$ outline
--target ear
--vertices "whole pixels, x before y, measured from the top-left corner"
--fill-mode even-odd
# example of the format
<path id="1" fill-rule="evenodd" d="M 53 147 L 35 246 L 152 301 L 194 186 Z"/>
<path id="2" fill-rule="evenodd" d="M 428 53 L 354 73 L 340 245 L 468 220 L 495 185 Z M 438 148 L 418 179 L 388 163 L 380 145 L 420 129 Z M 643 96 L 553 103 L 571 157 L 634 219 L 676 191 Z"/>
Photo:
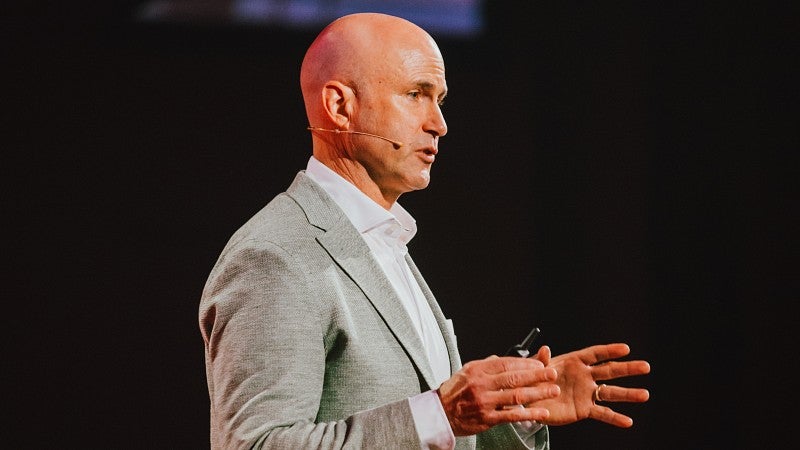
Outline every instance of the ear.
<path id="1" fill-rule="evenodd" d="M 355 104 L 355 93 L 352 88 L 338 81 L 328 81 L 323 88 L 322 95 L 323 105 L 328 118 L 336 125 L 338 129 L 346 129 L 351 120 Z"/>

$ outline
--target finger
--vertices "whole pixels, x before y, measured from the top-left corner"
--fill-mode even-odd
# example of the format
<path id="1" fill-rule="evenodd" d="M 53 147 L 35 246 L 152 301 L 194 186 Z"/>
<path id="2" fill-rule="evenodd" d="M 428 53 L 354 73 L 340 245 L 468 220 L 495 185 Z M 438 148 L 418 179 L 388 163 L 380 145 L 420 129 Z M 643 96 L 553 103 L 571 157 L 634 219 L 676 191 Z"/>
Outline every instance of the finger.
<path id="1" fill-rule="evenodd" d="M 510 371 L 519 370 L 535 370 L 545 367 L 540 361 L 532 358 L 506 357 L 500 357 L 493 355 L 481 360 L 475 360 L 468 362 L 462 367 L 461 371 L 474 374 L 473 376 L 497 374 Z"/>
<path id="2" fill-rule="evenodd" d="M 610 408 L 599 405 L 594 405 L 589 411 L 589 418 L 622 428 L 628 428 L 632 426 L 633 422 L 632 418 L 614 411 Z"/>
<path id="3" fill-rule="evenodd" d="M 640 375 L 646 374 L 650 372 L 650 366 L 648 362 L 640 360 L 634 361 L 612 361 L 597 365 L 592 366 L 592 375 L 595 380 L 609 380 L 617 378 Z"/>
<path id="4" fill-rule="evenodd" d="M 557 397 L 560 393 L 560 388 L 557 384 L 548 384 L 532 387 L 525 387 L 499 391 L 495 391 L 486 393 L 485 398 L 488 404 L 492 405 L 496 408 L 502 408 L 510 406 L 527 405 L 543 400 Z"/>
<path id="5" fill-rule="evenodd" d="M 544 422 L 549 417 L 550 413 L 548 409 L 539 407 L 528 407 L 516 405 L 514 407 L 497 409 L 492 411 L 485 412 L 484 417 L 484 422 L 494 425 L 502 423 L 508 423 L 530 421 Z"/>
<path id="6" fill-rule="evenodd" d="M 617 386 L 605 385 L 605 383 L 602 387 L 601 402 L 621 402 L 642 403 L 649 400 L 649 392 L 647 389 L 637 388 L 629 388 Z"/>
<path id="7" fill-rule="evenodd" d="M 532 358 L 506 357 L 499 357 L 493 356 L 480 361 L 473 361 L 467 364 L 473 365 L 480 364 L 484 373 L 493 374 L 514 371 L 529 371 L 543 368 L 544 364 L 539 360 Z"/>
<path id="8" fill-rule="evenodd" d="M 590 365 L 596 364 L 600 362 L 606 361 L 623 357 L 630 353 L 630 349 L 628 345 L 623 343 L 613 343 L 611 344 L 597 345 L 588 347 L 577 351 L 579 357 L 585 364 Z"/>
<path id="9" fill-rule="evenodd" d="M 552 382 L 556 380 L 558 375 L 556 370 L 552 368 L 538 368 L 531 370 L 517 370 L 504 372 L 493 376 L 491 385 L 494 389 L 503 390 L 512 389 L 522 387 L 531 386 L 538 383 L 547 382 Z"/>
<path id="10" fill-rule="evenodd" d="M 544 345 L 539 348 L 537 353 L 534 358 L 542 362 L 546 366 L 550 364 L 551 355 L 551 351 L 549 347 Z"/>

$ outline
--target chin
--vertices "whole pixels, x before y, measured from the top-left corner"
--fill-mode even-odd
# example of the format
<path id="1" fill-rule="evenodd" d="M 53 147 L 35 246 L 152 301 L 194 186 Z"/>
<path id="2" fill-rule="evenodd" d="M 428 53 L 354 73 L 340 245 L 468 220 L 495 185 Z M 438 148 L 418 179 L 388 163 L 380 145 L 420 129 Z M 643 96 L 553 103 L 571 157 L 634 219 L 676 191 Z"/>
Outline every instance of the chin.
<path id="1" fill-rule="evenodd" d="M 420 180 L 416 183 L 415 184 L 415 190 L 420 190 L 424 189 L 428 187 L 430 183 L 430 178 L 429 176 L 425 178 Z"/>
<path id="2" fill-rule="evenodd" d="M 407 190 L 406 192 L 421 190 L 427 188 L 430 182 L 430 173 L 428 169 L 423 169 L 414 176 L 407 176 L 402 180 L 404 185 Z"/>

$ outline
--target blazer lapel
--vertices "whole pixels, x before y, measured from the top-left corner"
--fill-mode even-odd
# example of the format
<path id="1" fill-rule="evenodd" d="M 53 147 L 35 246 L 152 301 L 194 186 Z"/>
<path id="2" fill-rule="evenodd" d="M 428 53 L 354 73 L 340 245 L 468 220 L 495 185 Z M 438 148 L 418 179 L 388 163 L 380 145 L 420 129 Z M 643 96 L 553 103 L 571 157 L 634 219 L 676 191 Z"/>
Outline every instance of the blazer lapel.
<path id="1" fill-rule="evenodd" d="M 405 309 L 379 264 L 372 255 L 368 246 L 359 233 L 341 210 L 325 192 L 301 171 L 287 192 L 305 211 L 310 223 L 324 231 L 316 239 L 332 258 L 359 287 L 403 347 L 429 387 L 434 386 L 433 374 L 421 341 Z"/>
<path id="2" fill-rule="evenodd" d="M 411 270 L 428 302 L 441 331 L 449 354 L 451 375 L 461 368 L 462 365 L 457 345 L 457 340 L 451 320 L 446 318 L 434 296 L 411 257 L 407 253 L 406 260 Z"/>

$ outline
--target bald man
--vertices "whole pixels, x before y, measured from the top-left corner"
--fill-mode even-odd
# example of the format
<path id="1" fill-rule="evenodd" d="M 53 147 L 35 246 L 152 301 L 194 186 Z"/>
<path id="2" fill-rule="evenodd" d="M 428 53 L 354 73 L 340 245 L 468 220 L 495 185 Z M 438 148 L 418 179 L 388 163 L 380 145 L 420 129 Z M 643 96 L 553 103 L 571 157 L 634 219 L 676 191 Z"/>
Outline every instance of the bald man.
<path id="1" fill-rule="evenodd" d="M 215 449 L 386 448 L 398 449 L 549 448 L 549 425 L 563 425 L 590 417 L 620 427 L 631 426 L 632 420 L 599 402 L 640 402 L 648 399 L 647 390 L 600 384 L 596 381 L 647 373 L 650 366 L 644 361 L 611 361 L 629 354 L 627 344 L 598 345 L 551 358 L 546 346 L 531 358 L 491 357 L 461 365 L 453 329 L 405 248 L 417 230 L 414 219 L 396 202 L 403 193 L 428 187 L 440 139 L 448 131 L 440 106 L 447 93 L 443 58 L 434 40 L 421 28 L 401 18 L 368 12 L 342 17 L 325 28 L 310 46 L 301 65 L 301 86 L 312 138 L 313 156 L 291 185 L 237 231 L 226 245 L 207 281 L 200 305 L 200 327 L 205 344 L 208 387 L 211 403 L 211 447 Z"/>

